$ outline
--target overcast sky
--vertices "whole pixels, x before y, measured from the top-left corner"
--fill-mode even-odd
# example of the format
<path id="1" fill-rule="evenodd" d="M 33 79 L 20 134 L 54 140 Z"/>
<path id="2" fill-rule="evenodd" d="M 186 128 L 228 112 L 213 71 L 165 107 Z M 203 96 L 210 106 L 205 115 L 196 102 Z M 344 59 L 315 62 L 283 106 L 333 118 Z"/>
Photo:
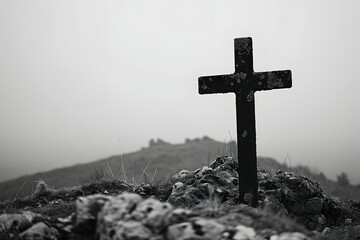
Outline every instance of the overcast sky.
<path id="1" fill-rule="evenodd" d="M 0 0 L 0 181 L 21 175 L 94 160 L 139 149 L 147 145 L 150 138 L 159 138 L 174 143 L 183 142 L 185 138 L 208 136 L 220 141 L 236 139 L 234 95 L 198 95 L 197 77 L 206 75 L 234 73 L 233 40 L 238 37 L 253 37 L 254 71 L 292 69 L 294 88 L 256 93 L 258 155 L 274 157 L 282 162 L 287 155 L 289 165 L 302 164 L 318 170 L 333 178 L 342 171 L 347 172 L 354 183 L 360 183 L 360 78 L 358 73 L 360 62 L 360 1 L 288 1 L 184 1 L 89 1 L 32 1 Z"/>

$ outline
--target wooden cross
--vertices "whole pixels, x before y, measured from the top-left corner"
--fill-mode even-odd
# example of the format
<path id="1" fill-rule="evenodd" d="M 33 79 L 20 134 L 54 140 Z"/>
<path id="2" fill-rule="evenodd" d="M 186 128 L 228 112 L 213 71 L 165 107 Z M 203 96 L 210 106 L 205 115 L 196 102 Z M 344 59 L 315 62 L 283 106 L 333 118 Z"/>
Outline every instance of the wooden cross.
<path id="1" fill-rule="evenodd" d="M 233 92 L 236 96 L 237 139 L 238 155 L 239 194 L 240 203 L 246 203 L 253 206 L 257 206 L 258 200 L 257 161 L 256 152 L 255 110 L 254 92 L 258 91 L 285 88 L 290 88 L 292 85 L 291 74 L 291 70 L 267 72 L 253 72 L 253 65 L 252 38 L 238 38 L 234 40 L 235 46 L 235 74 L 208 76 L 199 77 L 199 94 L 226 93 Z"/>

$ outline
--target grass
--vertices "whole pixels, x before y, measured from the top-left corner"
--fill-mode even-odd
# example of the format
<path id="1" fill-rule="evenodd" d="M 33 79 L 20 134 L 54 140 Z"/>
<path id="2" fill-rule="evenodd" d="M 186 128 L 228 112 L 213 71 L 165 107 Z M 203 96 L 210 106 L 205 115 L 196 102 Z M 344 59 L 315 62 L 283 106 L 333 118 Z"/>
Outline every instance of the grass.
<path id="1" fill-rule="evenodd" d="M 154 175 L 154 177 L 152 177 L 146 172 L 148 167 L 152 160 L 152 158 L 151 158 L 146 165 L 145 168 L 142 168 L 142 173 L 138 181 L 140 183 L 142 179 L 143 178 L 144 178 L 144 182 L 146 183 L 150 183 L 148 182 L 149 180 L 147 179 L 150 179 L 150 181 L 154 181 L 153 180 L 156 174 L 157 168 Z"/>
<path id="2" fill-rule="evenodd" d="M 65 217 L 72 213 L 74 209 L 75 200 L 79 197 L 106 192 L 110 195 L 117 195 L 125 191 L 129 192 L 133 191 L 133 187 L 121 181 L 114 179 L 103 179 L 82 185 L 69 188 L 54 189 L 50 188 L 43 189 L 36 194 L 32 194 L 23 198 L 17 198 L 10 201 L 4 201 L 2 206 L 0 203 L 0 209 L 4 212 L 12 212 L 26 209 L 35 212 L 41 213 L 47 216 Z"/>
<path id="3" fill-rule="evenodd" d="M 281 164 L 275 169 L 271 169 L 269 170 L 270 176 L 274 176 L 274 174 L 278 171 L 282 169 L 287 165 L 287 162 L 289 158 L 288 152 Z"/>
<path id="4" fill-rule="evenodd" d="M 207 167 L 208 166 L 209 168 L 211 161 L 210 153 L 208 153 L 207 157 L 204 157 L 204 161 Z"/>

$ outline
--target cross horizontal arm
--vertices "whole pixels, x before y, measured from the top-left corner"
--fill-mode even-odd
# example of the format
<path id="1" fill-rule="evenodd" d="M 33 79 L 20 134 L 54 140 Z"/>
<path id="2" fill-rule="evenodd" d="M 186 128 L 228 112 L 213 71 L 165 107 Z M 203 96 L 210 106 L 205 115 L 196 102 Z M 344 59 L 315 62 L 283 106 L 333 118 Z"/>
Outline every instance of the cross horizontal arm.
<path id="1" fill-rule="evenodd" d="M 223 93 L 236 92 L 240 89 L 241 89 L 243 85 L 243 80 L 247 79 L 247 74 L 245 73 L 233 73 L 235 74 L 221 75 L 209 76 L 199 77 L 199 93 L 202 94 Z"/>
<path id="2" fill-rule="evenodd" d="M 254 82 L 256 82 L 255 89 L 253 90 L 258 91 L 276 89 L 287 88 L 291 88 L 292 86 L 292 75 L 290 70 L 285 70 L 283 71 L 262 72 L 254 72 L 253 74 Z"/>

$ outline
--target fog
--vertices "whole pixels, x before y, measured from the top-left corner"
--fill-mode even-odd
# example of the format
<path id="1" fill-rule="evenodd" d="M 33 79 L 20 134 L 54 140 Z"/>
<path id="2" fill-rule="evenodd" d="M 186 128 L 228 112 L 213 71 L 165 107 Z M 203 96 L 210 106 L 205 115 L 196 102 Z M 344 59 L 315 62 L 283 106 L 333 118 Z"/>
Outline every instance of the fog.
<path id="1" fill-rule="evenodd" d="M 360 183 L 360 140 L 360 84 L 358 71 L 360 60 L 360 26 L 360 1 L 208 1 L 89 1 L 31 1 L 1 0 L 0 8 L 0 181 L 53 168 L 87 162 L 114 155 L 137 150 L 146 145 L 151 138 L 159 138 L 174 143 L 183 142 L 185 138 L 208 136 L 220 141 L 236 140 L 235 99 L 233 94 L 198 95 L 197 77 L 205 75 L 234 73 L 233 40 L 238 37 L 253 37 L 255 71 L 292 69 L 293 88 L 256 93 L 257 155 L 274 157 L 281 162 L 285 159 L 289 165 L 303 164 L 334 178 L 342 171 L 347 172 L 353 183 Z"/>

